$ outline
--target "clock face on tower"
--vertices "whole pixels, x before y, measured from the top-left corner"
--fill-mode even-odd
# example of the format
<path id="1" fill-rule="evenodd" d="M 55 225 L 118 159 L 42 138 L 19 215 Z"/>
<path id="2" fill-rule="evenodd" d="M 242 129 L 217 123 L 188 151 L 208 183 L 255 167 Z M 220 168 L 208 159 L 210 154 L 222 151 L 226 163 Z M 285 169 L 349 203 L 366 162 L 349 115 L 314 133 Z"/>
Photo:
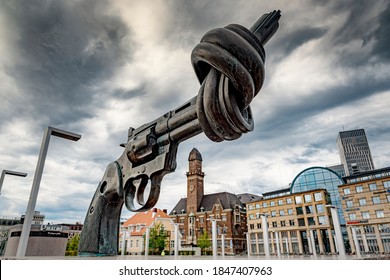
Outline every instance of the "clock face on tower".
<path id="1" fill-rule="evenodd" d="M 193 192 L 194 188 L 194 185 L 190 185 L 189 190 L 191 191 L 189 192 Z"/>

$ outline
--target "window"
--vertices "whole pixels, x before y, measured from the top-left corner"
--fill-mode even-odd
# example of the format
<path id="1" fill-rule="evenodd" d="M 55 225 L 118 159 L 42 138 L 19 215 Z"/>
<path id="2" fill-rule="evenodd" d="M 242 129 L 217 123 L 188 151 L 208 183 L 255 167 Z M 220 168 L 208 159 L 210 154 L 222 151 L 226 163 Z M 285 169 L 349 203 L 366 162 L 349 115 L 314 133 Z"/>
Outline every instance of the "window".
<path id="1" fill-rule="evenodd" d="M 350 188 L 345 188 L 343 189 L 344 195 L 349 195 L 350 193 Z"/>
<path id="2" fill-rule="evenodd" d="M 277 227 L 277 222 L 272 222 L 272 227 Z"/>
<path id="3" fill-rule="evenodd" d="M 286 198 L 286 203 L 288 204 L 292 204 L 292 198 L 288 197 L 290 198 Z"/>
<path id="4" fill-rule="evenodd" d="M 302 199 L 301 196 L 296 196 L 295 199 L 295 203 L 297 204 L 301 204 L 302 203 Z"/>
<path id="5" fill-rule="evenodd" d="M 254 224 L 250 224 L 250 229 L 253 230 L 254 228 Z"/>
<path id="6" fill-rule="evenodd" d="M 321 225 L 326 225 L 327 224 L 326 221 L 326 217 L 324 216 L 318 216 L 318 224 Z"/>
<path id="7" fill-rule="evenodd" d="M 373 204 L 380 204 L 380 197 L 378 196 L 374 196 L 376 197 L 372 197 Z"/>
<path id="8" fill-rule="evenodd" d="M 312 199 L 310 194 L 308 194 L 304 195 L 304 197 L 305 203 L 309 203 L 313 200 Z"/>
<path id="9" fill-rule="evenodd" d="M 314 200 L 316 201 L 320 201 L 324 198 L 322 198 L 322 193 L 315 193 L 314 196 Z"/>
<path id="10" fill-rule="evenodd" d="M 257 203 L 255 206 L 256 209 L 259 209 L 260 208 L 260 204 Z"/>
<path id="11" fill-rule="evenodd" d="M 293 220 L 289 220 L 289 222 L 290 226 L 294 226 L 295 225 L 295 221 Z"/>
<path id="12" fill-rule="evenodd" d="M 272 217 L 276 217 L 276 211 L 271 211 L 271 215 Z"/>
<path id="13" fill-rule="evenodd" d="M 360 198 L 359 201 L 359 205 L 361 206 L 365 206 L 366 204 L 366 199 L 364 198 Z"/>
<path id="14" fill-rule="evenodd" d="M 203 217 L 199 217 L 199 221 L 200 223 L 204 223 L 204 217 L 202 216 Z"/>
<path id="15" fill-rule="evenodd" d="M 307 217 L 308 225 L 315 225 L 315 222 L 314 217 L 309 217 L 308 219 Z"/>
<path id="16" fill-rule="evenodd" d="M 377 190 L 377 186 L 376 183 L 370 183 L 369 186 L 370 191 L 374 191 Z"/>
<path id="17" fill-rule="evenodd" d="M 376 212 L 376 217 L 379 218 L 384 218 L 384 211 L 382 210 L 378 210 L 374 212 Z"/>
<path id="18" fill-rule="evenodd" d="M 375 233 L 375 230 L 373 226 L 365 226 L 364 228 L 364 232 L 367 233 Z"/>
<path id="19" fill-rule="evenodd" d="M 322 204 L 318 204 L 316 205 L 317 213 L 324 213 L 325 212 L 324 207 L 324 205 Z"/>
<path id="20" fill-rule="evenodd" d="M 390 195 L 387 195 L 387 201 L 390 202 Z"/>
<path id="21" fill-rule="evenodd" d="M 267 202 L 263 202 L 263 207 L 267 207 Z"/>
<path id="22" fill-rule="evenodd" d="M 313 210 L 313 206 L 309 205 L 310 206 L 305 206 L 306 214 L 313 214 L 314 213 Z"/>
<path id="23" fill-rule="evenodd" d="M 305 222 L 304 218 L 300 218 L 299 220 L 298 218 L 298 226 L 305 226 Z"/>
<path id="24" fill-rule="evenodd" d="M 354 213 L 352 213 L 348 215 L 350 220 L 356 220 L 356 214 Z"/>
<path id="25" fill-rule="evenodd" d="M 270 207 L 275 206 L 275 202 L 274 201 L 270 201 L 270 206 L 272 206 Z"/>
<path id="26" fill-rule="evenodd" d="M 254 218 L 254 214 L 249 214 L 249 220 L 255 219 Z"/>
<path id="27" fill-rule="evenodd" d="M 281 199 L 278 200 L 278 205 L 283 205 L 283 200 Z"/>
<path id="28" fill-rule="evenodd" d="M 303 213 L 303 208 L 301 207 L 296 207 L 296 211 L 297 215 L 302 215 Z"/>
<path id="29" fill-rule="evenodd" d="M 291 209 L 286 210 L 288 211 L 288 215 L 293 215 L 293 209 L 289 208 Z"/>
<path id="30" fill-rule="evenodd" d="M 346 206 L 349 208 L 353 207 L 353 201 L 351 200 L 347 200 L 346 202 Z"/>
<path id="31" fill-rule="evenodd" d="M 365 219 L 370 219 L 370 216 L 368 211 L 366 212 L 362 212 L 362 218 Z"/>
<path id="32" fill-rule="evenodd" d="M 261 223 L 257 223 L 257 229 L 261 229 Z"/>
<path id="33" fill-rule="evenodd" d="M 284 216 L 285 214 L 284 210 L 280 210 L 279 213 L 280 216 Z"/>
<path id="34" fill-rule="evenodd" d="M 356 193 L 360 193 L 363 192 L 363 188 L 360 184 L 359 186 L 356 186 Z"/>
<path id="35" fill-rule="evenodd" d="M 253 210 L 254 208 L 254 206 L 252 204 L 248 206 L 248 210 Z"/>
<path id="36" fill-rule="evenodd" d="M 286 225 L 285 221 L 281 221 L 281 227 L 285 227 Z"/>
<path id="37" fill-rule="evenodd" d="M 384 188 L 390 188 L 390 181 L 384 181 L 383 184 Z"/>
<path id="38" fill-rule="evenodd" d="M 227 219 L 226 215 L 222 215 L 222 221 L 227 221 Z M 256 218 L 257 218 L 257 217 L 256 216 Z"/>

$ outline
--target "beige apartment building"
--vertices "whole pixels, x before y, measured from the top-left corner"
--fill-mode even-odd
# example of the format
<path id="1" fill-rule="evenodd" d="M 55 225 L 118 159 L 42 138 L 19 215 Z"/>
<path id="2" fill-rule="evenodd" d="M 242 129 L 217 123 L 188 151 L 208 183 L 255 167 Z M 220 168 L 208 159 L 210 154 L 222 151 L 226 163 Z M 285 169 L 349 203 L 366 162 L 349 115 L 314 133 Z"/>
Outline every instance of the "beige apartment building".
<path id="1" fill-rule="evenodd" d="M 275 254 L 279 251 L 280 254 L 314 254 L 312 237 L 314 240 L 314 247 L 315 253 L 322 254 L 335 254 L 336 252 L 332 221 L 330 211 L 326 206 L 330 203 L 328 192 L 324 189 L 313 190 L 290 194 L 282 193 L 278 196 L 271 197 L 248 203 L 247 205 L 248 237 L 250 244 L 249 249 L 249 253 L 255 255 L 265 255 L 264 246 L 263 231 L 264 227 L 263 223 L 265 214 L 267 218 L 269 238 L 269 244 L 270 254 Z"/>
<path id="2" fill-rule="evenodd" d="M 342 199 L 342 206 L 346 222 L 348 235 L 352 252 L 356 253 L 355 241 L 357 242 L 361 253 L 390 253 L 390 167 L 386 168 L 374 170 L 346 177 L 344 177 L 346 184 L 339 186 L 339 192 Z M 354 242 L 353 230 L 357 234 Z"/>

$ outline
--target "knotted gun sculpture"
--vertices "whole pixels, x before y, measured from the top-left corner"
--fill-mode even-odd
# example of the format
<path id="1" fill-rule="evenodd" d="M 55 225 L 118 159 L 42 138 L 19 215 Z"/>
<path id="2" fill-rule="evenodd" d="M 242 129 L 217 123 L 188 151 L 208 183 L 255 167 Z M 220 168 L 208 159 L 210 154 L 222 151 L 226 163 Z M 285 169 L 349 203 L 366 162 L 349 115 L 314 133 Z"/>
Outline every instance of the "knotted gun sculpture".
<path id="1" fill-rule="evenodd" d="M 167 113 L 155 120 L 136 129 L 130 128 L 127 143 L 122 145 L 125 151 L 119 158 L 108 166 L 102 179 L 97 188 L 86 215 L 79 246 L 79 255 L 117 255 L 120 215 L 123 204 L 131 211 L 146 211 L 155 205 L 159 197 L 162 179 L 166 174 L 174 171 L 176 167 L 176 156 L 179 143 L 203 132 L 214 142 L 238 139 L 242 134 L 253 130 L 253 120 L 250 103 L 260 90 L 264 80 L 264 72 L 265 52 L 263 47 L 277 30 L 281 11 L 274 11 L 262 16 L 249 30 L 242 26 L 234 24 L 212 30 L 205 34 L 198 45 L 194 49 L 191 56 L 193 67 L 201 85 L 198 95 L 176 109 Z"/>

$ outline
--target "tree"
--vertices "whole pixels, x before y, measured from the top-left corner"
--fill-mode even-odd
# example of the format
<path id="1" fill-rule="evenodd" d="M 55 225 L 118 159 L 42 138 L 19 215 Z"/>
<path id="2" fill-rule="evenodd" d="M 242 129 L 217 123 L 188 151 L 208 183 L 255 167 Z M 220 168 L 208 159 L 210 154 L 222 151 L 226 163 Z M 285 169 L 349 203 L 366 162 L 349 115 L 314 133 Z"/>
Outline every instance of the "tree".
<path id="1" fill-rule="evenodd" d="M 80 235 L 76 234 L 78 235 L 74 235 L 71 239 L 68 240 L 66 248 L 65 256 L 77 256 L 78 254 L 78 247 L 80 239 Z"/>
<path id="2" fill-rule="evenodd" d="M 161 253 L 165 248 L 167 234 L 162 224 L 163 223 L 158 223 L 150 230 L 149 245 L 149 250 L 150 250 L 152 254 L 161 254 Z"/>
<path id="3" fill-rule="evenodd" d="M 210 239 L 207 231 L 204 231 L 202 235 L 199 236 L 197 244 L 199 248 L 200 247 L 203 253 L 205 250 L 205 248 L 209 248 L 211 245 L 211 241 Z"/>

